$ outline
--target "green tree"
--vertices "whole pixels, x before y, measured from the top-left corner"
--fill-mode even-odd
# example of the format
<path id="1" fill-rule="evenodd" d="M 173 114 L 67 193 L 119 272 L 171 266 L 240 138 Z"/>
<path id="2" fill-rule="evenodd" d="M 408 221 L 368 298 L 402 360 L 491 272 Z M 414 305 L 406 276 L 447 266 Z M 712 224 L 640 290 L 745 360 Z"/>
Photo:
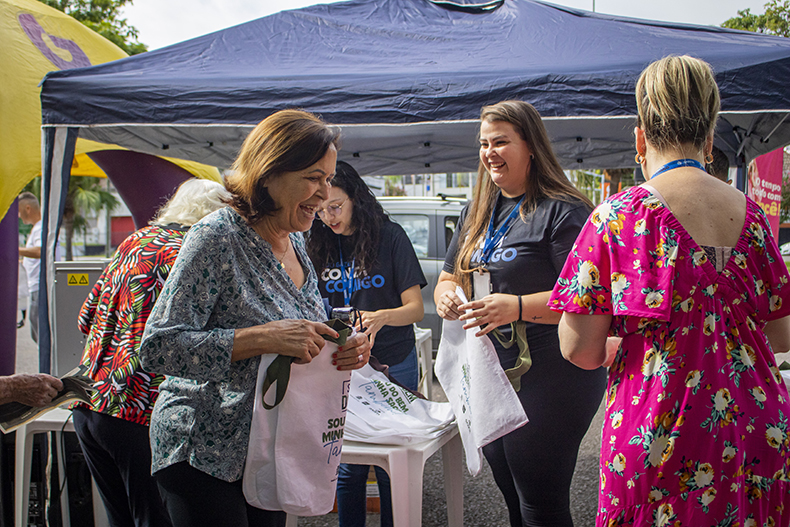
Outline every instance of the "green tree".
<path id="1" fill-rule="evenodd" d="M 620 169 L 604 169 L 603 173 L 606 179 L 608 179 L 610 186 L 610 195 L 619 192 L 624 189 L 634 185 L 634 168 L 622 168 Z"/>
<path id="2" fill-rule="evenodd" d="M 786 175 L 783 178 L 782 184 L 780 216 L 780 223 L 787 223 L 790 219 L 790 177 Z M 787 153 L 784 155 L 788 155 Z"/>
<path id="3" fill-rule="evenodd" d="M 602 203 L 603 190 L 602 186 L 603 180 L 603 175 L 601 170 L 571 170 L 569 173 L 569 178 L 576 188 L 584 194 L 596 205 Z"/>
<path id="4" fill-rule="evenodd" d="M 761 15 L 752 14 L 749 8 L 738 11 L 738 16 L 729 19 L 721 24 L 724 27 L 786 37 L 790 37 L 790 0 L 772 0 L 764 5 L 765 13 Z M 780 223 L 790 221 L 790 176 L 786 162 L 782 180 L 782 196 L 780 214 Z M 786 159 L 790 154 L 786 148 L 784 155 Z"/>
<path id="5" fill-rule="evenodd" d="M 790 221 L 790 148 L 785 147 L 784 151 L 783 170 L 781 198 L 780 219 L 780 223 L 786 223 Z"/>
<path id="6" fill-rule="evenodd" d="M 69 181 L 69 187 L 64 208 L 61 233 L 64 237 L 66 251 L 65 260 L 73 261 L 73 239 L 75 233 L 86 233 L 90 225 L 86 216 L 94 215 L 106 207 L 108 215 L 119 203 L 118 199 L 110 192 L 104 188 L 105 179 L 85 176 L 72 176 Z M 40 199 L 40 177 L 36 177 L 23 189 L 34 193 Z"/>
<path id="7" fill-rule="evenodd" d="M 121 17 L 121 8 L 128 4 L 132 4 L 134 0 L 38 0 L 45 4 L 66 13 L 86 26 L 114 43 L 130 55 L 134 55 L 147 51 L 147 46 L 138 41 L 138 30 L 133 26 L 128 24 L 127 20 Z"/>
<path id="8" fill-rule="evenodd" d="M 68 262 L 73 260 L 73 237 L 76 232 L 85 233 L 90 225 L 85 215 L 94 215 L 106 207 L 108 215 L 119 202 L 115 196 L 104 188 L 104 179 L 84 176 L 71 176 L 69 184 L 69 188 L 66 198 L 63 215 L 63 233 L 65 237 L 65 245 L 66 251 L 65 258 Z"/>
<path id="9" fill-rule="evenodd" d="M 384 196 L 406 196 L 406 191 L 402 188 L 401 181 L 401 176 L 384 176 L 385 184 L 385 189 Z"/>
<path id="10" fill-rule="evenodd" d="M 749 8 L 738 11 L 738 16 L 729 19 L 722 23 L 722 27 L 744 30 L 786 37 L 790 37 L 790 0 L 772 0 L 764 5 L 765 9 L 765 13 L 761 15 L 753 14 Z"/>

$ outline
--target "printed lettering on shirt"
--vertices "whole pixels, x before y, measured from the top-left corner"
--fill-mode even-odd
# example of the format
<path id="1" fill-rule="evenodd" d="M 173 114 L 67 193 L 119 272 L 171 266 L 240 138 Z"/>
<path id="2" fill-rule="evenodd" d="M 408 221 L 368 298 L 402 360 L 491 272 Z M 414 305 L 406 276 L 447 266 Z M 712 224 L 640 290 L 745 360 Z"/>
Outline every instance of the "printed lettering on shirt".
<path id="1" fill-rule="evenodd" d="M 340 263 L 338 262 L 332 267 L 324 269 L 321 275 L 321 280 L 325 282 L 325 289 L 327 293 L 339 292 L 343 292 L 345 288 L 340 269 Z M 364 272 L 357 269 L 354 274 L 353 291 L 374 288 L 381 288 L 385 285 L 386 281 L 382 275 L 378 274 L 371 277 Z"/>
<path id="2" fill-rule="evenodd" d="M 506 237 L 501 240 L 496 249 L 492 252 L 489 260 L 489 264 L 496 263 L 501 261 L 505 262 L 509 262 L 515 259 L 517 255 L 517 250 L 512 247 L 502 249 L 501 245 L 502 245 L 507 237 Z M 481 258 L 482 252 L 483 240 L 481 240 L 477 250 L 476 249 L 472 255 L 470 263 L 472 264 L 479 263 Z"/>

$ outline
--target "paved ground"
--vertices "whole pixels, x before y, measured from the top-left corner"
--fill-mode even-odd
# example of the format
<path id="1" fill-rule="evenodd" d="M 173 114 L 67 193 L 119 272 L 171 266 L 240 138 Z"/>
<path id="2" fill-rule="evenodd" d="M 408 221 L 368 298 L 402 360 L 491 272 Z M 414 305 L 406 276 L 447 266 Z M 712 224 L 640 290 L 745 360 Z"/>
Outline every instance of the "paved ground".
<path id="1" fill-rule="evenodd" d="M 17 329 L 16 373 L 29 373 L 38 372 L 38 352 L 36 344 L 32 340 L 30 333 L 29 322 L 26 318 L 24 327 Z"/>
<path id="2" fill-rule="evenodd" d="M 603 407 L 601 407 L 582 443 L 571 489 L 571 508 L 576 527 L 592 527 L 595 522 L 595 511 L 597 503 L 598 460 Z M 469 527 L 492 527 L 508 525 L 506 508 L 488 467 L 484 465 L 482 473 L 473 479 L 464 468 L 464 526 Z M 423 490 L 423 527 L 437 527 L 447 525 L 440 451 L 426 462 Z M 28 324 L 17 331 L 17 353 L 16 362 L 17 372 L 38 372 L 37 348 L 30 337 Z M 303 527 L 334 527 L 338 525 L 337 514 L 329 514 L 321 517 L 299 519 L 298 526 Z M 380 524 L 378 514 L 368 514 L 368 525 L 374 527 Z M 778 363 L 790 359 L 790 353 L 778 355 Z M 440 395 L 434 398 L 441 400 L 441 389 L 436 382 L 433 389 Z"/>

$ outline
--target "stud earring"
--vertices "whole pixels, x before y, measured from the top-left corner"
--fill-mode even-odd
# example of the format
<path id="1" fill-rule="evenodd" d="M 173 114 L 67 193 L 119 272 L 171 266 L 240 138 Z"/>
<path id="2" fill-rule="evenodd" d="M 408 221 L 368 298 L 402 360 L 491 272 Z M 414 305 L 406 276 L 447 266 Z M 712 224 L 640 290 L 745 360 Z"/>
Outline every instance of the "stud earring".
<path id="1" fill-rule="evenodd" d="M 644 157 L 640 154 L 637 152 L 635 156 L 635 160 L 638 165 L 641 165 L 644 161 Z"/>

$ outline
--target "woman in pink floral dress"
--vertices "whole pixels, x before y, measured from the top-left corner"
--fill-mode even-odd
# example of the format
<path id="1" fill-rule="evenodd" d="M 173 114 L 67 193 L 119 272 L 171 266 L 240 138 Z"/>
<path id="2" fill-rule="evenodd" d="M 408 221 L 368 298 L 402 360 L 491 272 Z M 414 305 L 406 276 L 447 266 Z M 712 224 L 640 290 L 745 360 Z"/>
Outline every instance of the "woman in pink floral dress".
<path id="1" fill-rule="evenodd" d="M 594 210 L 571 252 L 552 295 L 550 307 L 565 312 L 559 328 L 563 356 L 580 367 L 593 368 L 611 362 L 600 462 L 599 526 L 702 526 L 785 527 L 790 523 L 790 402 L 772 353 L 790 350 L 790 290 L 788 273 L 761 208 L 737 190 L 706 174 L 702 162 L 711 152 L 720 96 L 708 64 L 686 56 L 668 57 L 649 65 L 637 82 L 638 125 L 636 131 L 637 159 L 650 182 L 613 196 Z"/>

